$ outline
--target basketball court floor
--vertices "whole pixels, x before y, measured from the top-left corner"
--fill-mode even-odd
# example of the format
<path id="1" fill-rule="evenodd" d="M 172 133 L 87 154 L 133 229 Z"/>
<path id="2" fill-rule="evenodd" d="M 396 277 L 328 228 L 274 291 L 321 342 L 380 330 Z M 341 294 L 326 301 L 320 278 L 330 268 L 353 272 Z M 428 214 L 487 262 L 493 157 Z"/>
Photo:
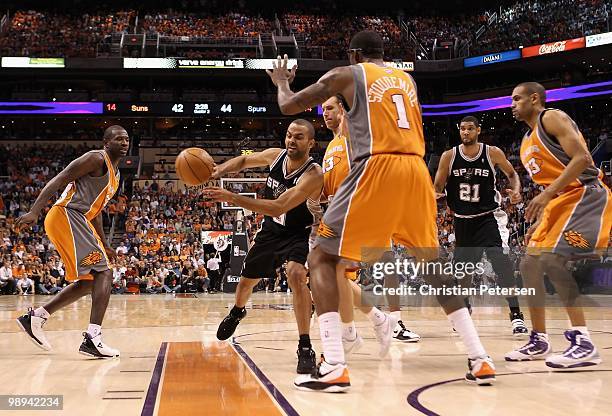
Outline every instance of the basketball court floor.
<path id="1" fill-rule="evenodd" d="M 510 337 L 506 308 L 475 308 L 474 317 L 485 346 L 497 364 L 497 385 L 490 387 L 469 385 L 463 381 L 467 361 L 462 343 L 452 332 L 444 315 L 434 307 L 408 308 L 402 312 L 403 321 L 423 337 L 419 344 L 393 344 L 389 356 L 382 361 L 377 358 L 377 345 L 368 321 L 356 310 L 357 328 L 366 340 L 365 346 L 349 358 L 352 389 L 346 394 L 324 394 L 296 391 L 291 384 L 295 375 L 297 338 L 289 294 L 255 293 L 246 317 L 236 332 L 233 343 L 215 341 L 216 327 L 233 302 L 233 294 L 186 296 L 156 295 L 112 296 L 103 328 L 105 342 L 121 350 L 122 358 L 108 361 L 88 359 L 77 352 L 89 314 L 89 298 L 83 299 L 52 316 L 45 327 L 54 351 L 49 353 L 38 349 L 19 331 L 14 319 L 29 306 L 39 305 L 48 299 L 41 296 L 0 296 L 0 394 L 63 394 L 63 411 L 0 411 L 4 414 L 121 415 L 386 415 L 606 415 L 612 412 L 612 308 L 592 308 L 587 311 L 592 336 L 605 362 L 591 371 L 552 373 L 542 362 L 506 363 L 502 354 L 525 343 Z M 562 335 L 566 322 L 562 310 L 551 310 L 550 330 L 554 351 L 563 350 L 567 344 Z M 320 353 L 318 327 L 314 324 L 312 334 L 315 350 Z"/>

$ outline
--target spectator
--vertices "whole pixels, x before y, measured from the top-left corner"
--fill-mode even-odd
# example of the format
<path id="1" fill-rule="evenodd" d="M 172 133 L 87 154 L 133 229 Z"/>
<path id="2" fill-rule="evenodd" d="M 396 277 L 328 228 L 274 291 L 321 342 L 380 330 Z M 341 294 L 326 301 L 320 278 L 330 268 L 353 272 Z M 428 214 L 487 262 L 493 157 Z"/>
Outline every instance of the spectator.
<path id="1" fill-rule="evenodd" d="M 9 295 L 14 293 L 16 288 L 16 283 L 13 277 L 12 270 L 9 261 L 4 261 L 2 267 L 0 267 L 0 294 L 7 294 Z"/>

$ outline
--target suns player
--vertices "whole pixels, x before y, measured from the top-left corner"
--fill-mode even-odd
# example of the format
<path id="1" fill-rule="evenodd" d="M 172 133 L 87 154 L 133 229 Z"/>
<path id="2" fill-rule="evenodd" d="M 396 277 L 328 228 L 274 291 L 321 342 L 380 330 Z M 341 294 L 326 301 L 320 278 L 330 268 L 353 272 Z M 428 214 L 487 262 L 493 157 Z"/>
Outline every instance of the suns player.
<path id="1" fill-rule="evenodd" d="M 516 286 L 512 262 L 504 250 L 508 250 L 509 231 L 506 226 L 509 218 L 501 208 L 501 196 L 496 187 L 497 181 L 496 168 L 500 169 L 508 178 L 510 187 L 506 191 L 510 198 L 510 203 L 517 204 L 522 200 L 520 178 L 501 149 L 478 142 L 481 129 L 479 120 L 473 116 L 466 116 L 460 121 L 459 132 L 462 143 L 443 153 L 441 157 L 434 183 L 437 199 L 446 196 L 448 205 L 454 214 L 454 229 L 456 240 L 454 261 L 475 264 L 481 260 L 485 251 L 501 286 L 507 288 Z M 517 296 L 506 297 L 510 310 L 510 318 L 513 336 L 522 336 L 528 333 L 520 308 Z M 466 304 L 470 305 L 467 297 Z"/>
<path id="2" fill-rule="evenodd" d="M 231 159 L 214 168 L 213 178 L 218 178 L 250 168 L 269 166 L 270 170 L 264 192 L 264 199 L 256 199 L 236 194 L 224 189 L 211 187 L 205 189 L 203 195 L 215 201 L 224 201 L 265 215 L 264 221 L 245 259 L 241 278 L 236 290 L 235 305 L 219 325 L 217 335 L 218 340 L 225 340 L 231 337 L 240 322 L 246 315 L 245 307 L 255 287 L 262 278 L 276 278 L 275 269 L 287 261 L 287 280 L 293 296 L 293 305 L 299 334 L 297 374 L 309 374 L 317 364 L 309 335 L 312 303 L 310 291 L 307 285 L 307 271 L 304 265 L 307 259 L 311 229 L 320 217 L 321 210 L 319 201 L 323 184 L 322 168 L 309 156 L 315 142 L 315 129 L 308 120 L 296 119 L 289 125 L 285 139 L 286 149 L 273 148 Z"/>
<path id="3" fill-rule="evenodd" d="M 289 82 L 293 71 L 287 70 L 287 58 L 280 60 L 268 74 L 278 89 L 278 104 L 283 114 L 295 114 L 321 103 L 339 93 L 347 104 L 351 162 L 350 173 L 334 196 L 319 226 L 315 245 L 308 258 L 311 269 L 311 286 L 317 310 L 324 358 L 314 373 L 296 378 L 294 384 L 297 389 L 327 392 L 345 391 L 351 387 L 342 344 L 342 331 L 338 307 L 338 287 L 336 281 L 336 268 L 341 259 L 356 261 L 375 259 L 380 252 L 389 252 L 392 240 L 406 246 L 416 258 L 435 261 L 438 257 L 438 239 L 436 221 L 436 202 L 434 188 L 423 158 L 425 150 L 421 112 L 414 80 L 403 71 L 386 67 L 383 61 L 383 40 L 375 31 L 362 31 L 352 37 L 348 56 L 352 65 L 332 69 L 314 84 L 297 93 L 290 91 Z M 494 364 L 484 349 L 467 309 L 459 297 L 442 295 L 437 298 L 465 343 L 469 358 L 466 379 L 481 384 L 491 384 L 495 378 Z M 440 275 L 426 277 L 431 286 L 453 285 L 452 278 Z"/>
<path id="4" fill-rule="evenodd" d="M 391 338 L 406 342 L 419 342 L 420 336 L 406 328 L 401 320 L 398 296 L 388 297 L 391 314 L 386 314 L 373 306 L 362 306 L 361 288 L 356 284 L 357 272 L 353 269 L 347 269 L 345 264 L 339 263 L 337 274 L 340 302 L 339 306 L 343 329 L 342 339 L 345 353 L 349 354 L 354 352 L 362 346 L 363 340 L 356 330 L 354 322 L 354 305 L 358 306 L 373 324 L 377 340 L 380 345 L 379 356 L 384 357 L 389 350 Z M 350 168 L 349 143 L 347 139 L 348 130 L 341 96 L 333 96 L 322 104 L 323 116 L 326 127 L 333 132 L 334 136 L 327 147 L 323 160 L 324 183 L 322 201 L 329 203 L 348 174 Z M 379 322 L 384 317 L 383 323 Z"/>
<path id="5" fill-rule="evenodd" d="M 512 113 L 515 118 L 526 123 L 530 129 L 523 139 L 520 150 L 521 161 L 535 183 L 546 188 L 529 203 L 525 211 L 526 220 L 534 223 L 526 235 L 527 252 L 520 266 L 525 286 L 536 289 L 536 296 L 528 297 L 532 328 L 529 342 L 524 346 L 505 355 L 507 361 L 546 360 L 546 366 L 553 368 L 572 368 L 596 365 L 602 361 L 588 331 L 576 282 L 565 266 L 570 257 L 597 253 L 607 249 L 612 225 L 612 195 L 602 180 L 603 174 L 594 164 L 582 134 L 574 121 L 564 111 L 546 108 L 546 92 L 542 85 L 532 82 L 527 82 L 518 85 L 512 92 Z M 566 308 L 572 327 L 565 332 L 565 337 L 571 344 L 563 353 L 552 355 L 552 347 L 546 331 L 543 272 L 550 279 Z"/>
<path id="6" fill-rule="evenodd" d="M 71 283 L 45 305 L 29 311 L 17 319 L 19 325 L 36 345 L 45 350 L 51 350 L 51 346 L 44 333 L 42 327 L 54 312 L 91 293 L 92 299 L 90 322 L 79 350 L 81 354 L 98 358 L 118 357 L 120 352 L 102 342 L 101 326 L 110 297 L 113 277 L 110 265 L 116 258 L 116 252 L 108 245 L 103 231 L 102 212 L 119 187 L 119 175 L 118 164 L 121 158 L 127 154 L 129 147 L 129 136 L 123 127 L 115 125 L 105 129 L 103 140 L 103 150 L 91 150 L 73 161 L 44 187 L 28 213 L 16 219 L 16 227 L 24 227 L 35 223 L 50 199 L 58 190 L 65 190 L 46 215 L 44 225 L 47 235 L 58 251 L 66 269 L 65 278 Z"/>

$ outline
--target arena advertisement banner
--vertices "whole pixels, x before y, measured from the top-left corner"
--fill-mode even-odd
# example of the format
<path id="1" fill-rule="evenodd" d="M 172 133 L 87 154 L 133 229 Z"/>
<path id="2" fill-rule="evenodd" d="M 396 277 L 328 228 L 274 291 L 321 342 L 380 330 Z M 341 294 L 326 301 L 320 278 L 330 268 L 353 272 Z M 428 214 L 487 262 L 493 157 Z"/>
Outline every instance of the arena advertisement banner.
<path id="1" fill-rule="evenodd" d="M 225 251 L 230 244 L 232 239 L 232 231 L 201 231 L 201 240 L 202 244 L 212 244 L 217 251 Z"/>
<path id="2" fill-rule="evenodd" d="M 65 68 L 65 62 L 64 58 L 41 58 L 19 57 L 2 57 L 1 66 L 5 68 Z"/>
<path id="3" fill-rule="evenodd" d="M 506 51 L 494 53 L 486 55 L 479 56 L 467 58 L 464 59 L 464 67 L 473 67 L 477 66 L 493 64 L 512 60 L 516 60 L 521 58 L 521 50 L 512 50 L 510 51 Z"/>
<path id="4" fill-rule="evenodd" d="M 414 71 L 414 62 L 404 61 L 393 61 L 389 62 L 385 62 L 385 66 L 398 69 L 405 71 L 410 72 Z"/>
<path id="5" fill-rule="evenodd" d="M 594 35 L 587 36 L 586 39 L 586 47 L 592 47 L 604 45 L 612 43 L 612 32 L 605 32 L 607 33 L 602 33 Z"/>
<path id="6" fill-rule="evenodd" d="M 123 68 L 130 69 L 171 69 L 176 68 L 176 60 L 172 58 L 123 58 Z"/>
<path id="7" fill-rule="evenodd" d="M 564 52 L 570 50 L 583 48 L 586 46 L 586 42 L 585 37 L 578 38 L 567 40 L 554 42 L 538 45 L 526 47 L 522 49 L 522 57 L 525 58 L 539 56 L 554 53 Z"/>
<path id="8" fill-rule="evenodd" d="M 272 69 L 272 66 L 276 59 L 250 59 L 237 58 L 233 59 L 177 59 L 177 67 L 181 69 L 250 69 L 255 70 L 268 69 Z M 297 64 L 297 59 L 288 59 L 288 67 L 291 68 Z"/>

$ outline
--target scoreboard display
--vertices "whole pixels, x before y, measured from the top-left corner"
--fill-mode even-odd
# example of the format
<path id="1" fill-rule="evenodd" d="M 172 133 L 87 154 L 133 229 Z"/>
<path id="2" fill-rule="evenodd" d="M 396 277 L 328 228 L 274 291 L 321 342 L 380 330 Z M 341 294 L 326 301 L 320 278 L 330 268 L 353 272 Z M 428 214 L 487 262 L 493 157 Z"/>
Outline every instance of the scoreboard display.
<path id="1" fill-rule="evenodd" d="M 170 117 L 193 116 L 251 117 L 261 116 L 265 117 L 282 116 L 277 104 L 269 103 L 257 103 L 257 104 L 230 102 L 201 102 L 197 103 L 191 102 L 169 102 L 165 103 L 161 102 L 143 103 L 135 102 L 131 103 L 121 102 L 105 102 L 103 108 L 103 114 L 108 115 L 133 116 L 161 116 Z M 306 112 L 306 114 L 311 113 L 318 114 L 317 108 Z"/>

